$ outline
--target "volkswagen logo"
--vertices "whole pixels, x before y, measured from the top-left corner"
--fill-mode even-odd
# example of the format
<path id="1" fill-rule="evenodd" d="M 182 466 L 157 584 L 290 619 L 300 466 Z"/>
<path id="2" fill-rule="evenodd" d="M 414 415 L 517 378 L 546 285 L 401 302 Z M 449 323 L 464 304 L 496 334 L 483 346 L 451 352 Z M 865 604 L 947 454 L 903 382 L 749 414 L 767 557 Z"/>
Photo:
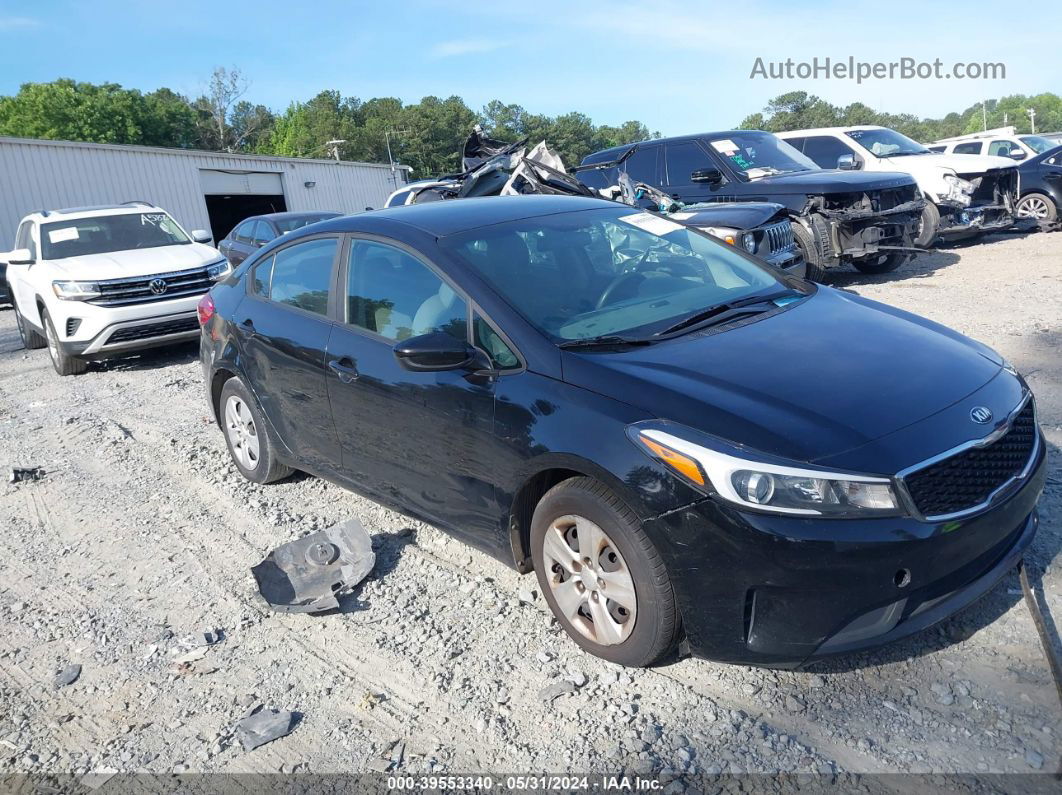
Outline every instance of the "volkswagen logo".
<path id="1" fill-rule="evenodd" d="M 987 424 L 993 419 L 993 413 L 989 408 L 982 406 L 977 406 L 972 409 L 970 413 L 971 420 L 979 424 Z"/>
<path id="2" fill-rule="evenodd" d="M 159 277 L 150 281 L 148 286 L 152 293 L 156 295 L 161 295 L 165 293 L 168 288 L 167 282 Z"/>

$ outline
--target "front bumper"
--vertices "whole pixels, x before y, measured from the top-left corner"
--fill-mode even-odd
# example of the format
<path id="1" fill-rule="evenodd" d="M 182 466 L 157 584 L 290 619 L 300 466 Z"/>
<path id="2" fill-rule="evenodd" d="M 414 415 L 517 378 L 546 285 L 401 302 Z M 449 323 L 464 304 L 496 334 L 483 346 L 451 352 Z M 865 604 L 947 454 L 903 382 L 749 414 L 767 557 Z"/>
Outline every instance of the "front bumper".
<path id="1" fill-rule="evenodd" d="M 1019 490 L 986 511 L 961 521 L 923 522 L 909 517 L 855 520 L 800 519 L 747 512 L 707 499 L 646 522 L 646 529 L 666 561 L 679 604 L 690 650 L 694 655 L 725 662 L 792 668 L 820 657 L 859 650 L 895 641 L 939 622 L 985 595 L 1018 561 L 1038 528 L 1036 505 L 1046 477 L 1046 453 L 1041 443 L 1031 472 Z"/>
<path id="2" fill-rule="evenodd" d="M 106 326 L 88 341 L 60 341 L 59 345 L 68 354 L 90 359 L 99 359 L 123 355 L 149 349 L 193 340 L 200 336 L 197 313 L 184 311 L 161 316 L 113 323 Z"/>

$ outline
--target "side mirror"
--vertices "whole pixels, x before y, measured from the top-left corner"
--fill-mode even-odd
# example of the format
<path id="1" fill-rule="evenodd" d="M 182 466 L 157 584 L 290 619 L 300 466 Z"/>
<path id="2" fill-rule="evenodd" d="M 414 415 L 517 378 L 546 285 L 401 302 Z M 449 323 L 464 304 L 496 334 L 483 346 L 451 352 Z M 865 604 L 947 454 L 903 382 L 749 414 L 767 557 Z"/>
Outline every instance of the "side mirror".
<path id="1" fill-rule="evenodd" d="M 197 243 L 208 244 L 212 241 L 212 235 L 208 230 L 198 229 L 191 232 L 192 239 Z"/>
<path id="2" fill-rule="evenodd" d="M 691 181 L 696 182 L 702 182 L 710 184 L 720 184 L 724 178 L 722 173 L 718 168 L 710 167 L 696 170 L 691 173 Z"/>
<path id="3" fill-rule="evenodd" d="M 11 265 L 31 265 L 35 264 L 35 259 L 29 249 L 23 248 L 21 249 L 15 249 L 7 253 L 7 262 Z"/>
<path id="4" fill-rule="evenodd" d="M 443 332 L 436 331 L 403 340 L 394 346 L 393 351 L 399 363 L 406 369 L 413 371 L 442 371 L 462 369 L 476 370 L 492 368 L 490 364 L 480 351 L 467 343 Z"/>
<path id="5" fill-rule="evenodd" d="M 853 154 L 845 154 L 838 157 L 837 162 L 837 168 L 841 170 L 857 170 L 859 167 L 859 163 Z"/>
<path id="6" fill-rule="evenodd" d="M 1010 151 L 1008 156 L 1013 159 L 1017 160 L 1021 160 L 1025 159 L 1026 155 L 1023 150 L 1016 148 Z"/>

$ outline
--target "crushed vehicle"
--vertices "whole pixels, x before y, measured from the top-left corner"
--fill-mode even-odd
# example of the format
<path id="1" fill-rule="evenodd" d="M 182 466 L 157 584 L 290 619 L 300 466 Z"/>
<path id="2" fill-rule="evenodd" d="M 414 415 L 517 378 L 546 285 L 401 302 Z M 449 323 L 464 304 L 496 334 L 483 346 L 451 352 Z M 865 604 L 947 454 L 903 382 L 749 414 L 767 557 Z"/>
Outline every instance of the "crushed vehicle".
<path id="1" fill-rule="evenodd" d="M 417 204 L 445 199 L 498 195 L 567 195 L 610 199 L 665 215 L 671 219 L 704 231 L 789 273 L 805 276 L 804 258 L 794 238 L 785 207 L 773 202 L 683 204 L 650 184 L 632 181 L 622 168 L 624 157 L 607 165 L 616 167 L 615 181 L 596 189 L 567 171 L 561 159 L 542 142 L 527 152 L 527 138 L 511 144 L 487 137 L 477 124 L 462 150 L 462 173 L 407 184 L 392 193 L 385 203 L 385 207 Z"/>
<path id="2" fill-rule="evenodd" d="M 780 137 L 821 167 L 851 170 L 903 172 L 913 176 L 926 202 L 922 212 L 915 244 L 923 247 L 932 245 L 937 239 L 957 239 L 1009 228 L 1014 223 L 1019 181 L 1018 169 L 1013 160 L 1005 157 L 935 153 L 904 135 L 888 128 L 872 125 L 808 129 L 779 133 Z"/>
<path id="3" fill-rule="evenodd" d="M 651 185 L 684 203 L 766 201 L 776 202 L 786 207 L 793 233 L 805 260 L 809 279 L 821 279 L 827 268 L 850 264 L 863 273 L 884 273 L 894 269 L 921 250 L 913 245 L 924 204 L 913 177 L 899 173 L 872 174 L 837 170 L 825 170 L 773 134 L 761 131 L 739 130 L 657 139 L 603 150 L 586 157 L 576 171 L 590 187 L 601 188 L 614 181 L 616 168 L 601 168 L 611 161 L 620 164 L 633 180 Z"/>

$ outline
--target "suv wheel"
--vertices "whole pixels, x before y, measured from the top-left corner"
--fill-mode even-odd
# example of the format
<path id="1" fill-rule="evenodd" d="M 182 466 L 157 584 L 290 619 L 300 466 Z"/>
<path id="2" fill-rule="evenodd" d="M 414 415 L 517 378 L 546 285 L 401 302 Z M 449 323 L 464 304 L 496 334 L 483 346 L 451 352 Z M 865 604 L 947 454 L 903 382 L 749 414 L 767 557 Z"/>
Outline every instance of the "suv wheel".
<path id="1" fill-rule="evenodd" d="M 88 362 L 83 359 L 69 355 L 61 347 L 53 324 L 47 312 L 42 312 L 42 320 L 44 324 L 46 340 L 49 353 L 54 368 L 60 376 L 79 375 L 85 373 L 88 368 Z"/>
<path id="2" fill-rule="evenodd" d="M 267 425 L 246 387 L 236 376 L 224 383 L 220 399 L 220 412 L 222 427 L 230 454 L 236 467 L 245 478 L 253 482 L 263 484 L 274 482 L 290 475 L 293 470 L 278 460 L 276 456 L 276 447 L 268 433 Z"/>
<path id="3" fill-rule="evenodd" d="M 532 555 L 540 587 L 555 617 L 578 646 L 601 658 L 627 666 L 649 666 L 672 652 L 678 642 L 681 630 L 676 601 L 664 563 L 641 527 L 638 517 L 602 484 L 589 478 L 580 477 L 567 480 L 550 489 L 536 507 L 531 528 Z"/>
<path id="4" fill-rule="evenodd" d="M 24 319 L 21 312 L 18 307 L 17 303 L 13 303 L 14 313 L 19 334 L 23 344 L 26 349 L 37 349 L 44 348 L 47 344 L 45 338 L 32 329 Z"/>
<path id="5" fill-rule="evenodd" d="M 935 241 L 939 227 L 940 221 L 940 216 L 938 208 L 931 202 L 927 201 L 917 224 L 917 234 L 913 242 L 915 246 L 922 248 L 927 248 Z"/>
<path id="6" fill-rule="evenodd" d="M 806 263 L 806 279 L 816 282 L 821 282 L 827 272 L 814 240 L 809 232 L 797 222 L 791 222 L 791 227 L 796 241 Z"/>

